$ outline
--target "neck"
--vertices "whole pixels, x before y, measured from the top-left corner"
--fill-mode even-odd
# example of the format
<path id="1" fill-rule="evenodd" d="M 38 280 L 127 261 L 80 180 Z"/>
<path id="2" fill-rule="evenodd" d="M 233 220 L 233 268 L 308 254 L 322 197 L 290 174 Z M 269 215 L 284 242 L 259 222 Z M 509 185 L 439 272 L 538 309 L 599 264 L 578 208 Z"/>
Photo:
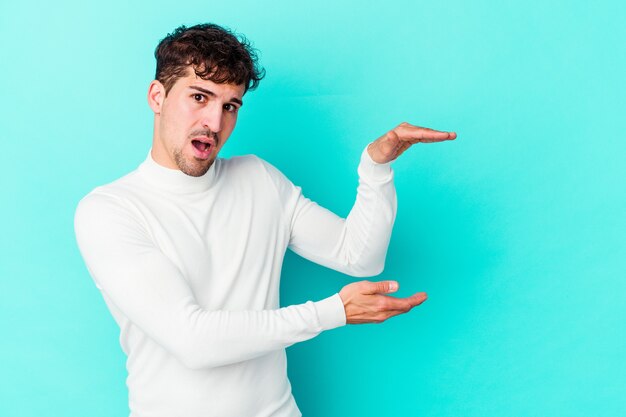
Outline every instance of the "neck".
<path id="1" fill-rule="evenodd" d="M 216 159 L 205 174 L 197 177 L 191 176 L 186 174 L 176 167 L 172 168 L 158 162 L 154 156 L 155 152 L 152 148 L 145 159 L 138 169 L 140 175 L 148 182 L 155 187 L 166 191 L 183 194 L 203 192 L 209 190 L 215 181 L 219 167 L 219 158 Z"/>

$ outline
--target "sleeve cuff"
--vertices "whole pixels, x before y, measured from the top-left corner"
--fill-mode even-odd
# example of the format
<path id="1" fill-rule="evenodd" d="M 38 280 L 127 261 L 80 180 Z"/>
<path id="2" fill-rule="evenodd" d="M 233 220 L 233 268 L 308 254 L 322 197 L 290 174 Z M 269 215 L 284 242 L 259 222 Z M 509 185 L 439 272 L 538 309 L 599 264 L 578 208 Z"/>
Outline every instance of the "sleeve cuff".
<path id="1" fill-rule="evenodd" d="M 366 146 L 362 153 L 358 170 L 359 177 L 363 177 L 377 181 L 389 181 L 393 176 L 393 172 L 391 166 L 391 162 L 381 164 L 374 161 L 370 156 Z"/>
<path id="2" fill-rule="evenodd" d="M 314 303 L 322 330 L 328 330 L 342 326 L 346 324 L 345 309 L 343 303 L 338 293 L 337 293 L 329 297 Z"/>

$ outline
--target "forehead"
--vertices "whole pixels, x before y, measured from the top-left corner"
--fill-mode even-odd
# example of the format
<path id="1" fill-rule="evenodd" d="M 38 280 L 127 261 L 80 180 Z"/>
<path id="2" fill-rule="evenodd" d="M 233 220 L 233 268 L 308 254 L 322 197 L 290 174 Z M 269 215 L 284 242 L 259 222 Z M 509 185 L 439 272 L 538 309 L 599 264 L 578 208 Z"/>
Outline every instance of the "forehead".
<path id="1" fill-rule="evenodd" d="M 204 79 L 196 75 L 191 66 L 187 68 L 185 76 L 178 79 L 174 84 L 173 89 L 186 89 L 190 87 L 195 86 L 207 89 L 218 95 L 222 94 L 241 98 L 245 91 L 245 87 L 243 84 L 221 83 L 216 83 L 210 80 Z"/>

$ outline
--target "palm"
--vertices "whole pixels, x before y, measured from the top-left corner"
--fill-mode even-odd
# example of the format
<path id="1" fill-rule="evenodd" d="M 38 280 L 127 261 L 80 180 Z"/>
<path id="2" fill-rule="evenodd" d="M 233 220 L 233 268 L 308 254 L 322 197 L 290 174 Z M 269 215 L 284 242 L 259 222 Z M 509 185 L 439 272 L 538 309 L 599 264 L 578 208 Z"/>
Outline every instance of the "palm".
<path id="1" fill-rule="evenodd" d="M 447 140 L 452 140 L 456 138 L 456 132 L 437 131 L 432 129 L 415 126 L 406 123 L 402 123 L 395 128 L 385 134 L 372 143 L 368 148 L 370 155 L 375 162 L 380 163 L 386 163 L 394 160 L 415 143 L 426 143 L 439 142 Z"/>

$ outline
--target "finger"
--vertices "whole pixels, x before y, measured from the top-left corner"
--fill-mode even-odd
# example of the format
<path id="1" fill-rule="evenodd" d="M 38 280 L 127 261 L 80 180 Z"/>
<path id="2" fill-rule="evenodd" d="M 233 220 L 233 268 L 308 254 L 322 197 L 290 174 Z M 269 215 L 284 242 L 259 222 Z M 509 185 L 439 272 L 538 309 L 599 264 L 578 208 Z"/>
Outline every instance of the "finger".
<path id="1" fill-rule="evenodd" d="M 451 134 L 456 132 L 441 131 L 426 127 L 410 125 L 411 124 L 402 124 L 394 129 L 397 132 L 408 132 L 409 134 L 422 133 L 447 133 Z"/>
<path id="2" fill-rule="evenodd" d="M 384 303 L 386 310 L 394 310 L 407 311 L 414 307 L 419 305 L 423 303 L 427 298 L 427 294 L 424 292 L 419 292 L 410 297 L 402 298 L 393 297 L 387 296 L 382 296 L 385 298 Z"/>
<path id="3" fill-rule="evenodd" d="M 440 142 L 448 140 L 454 140 L 452 139 L 431 139 L 425 138 L 427 139 L 417 138 L 413 138 L 415 139 L 410 139 L 405 142 L 404 140 L 402 143 L 408 143 L 411 145 L 413 145 L 417 143 L 429 143 Z"/>
<path id="4" fill-rule="evenodd" d="M 409 141 L 414 143 L 426 141 L 435 142 L 457 139 L 456 132 L 439 131 L 428 128 L 419 127 L 410 125 L 402 125 L 394 129 L 397 134 L 399 140 L 404 141 Z"/>
<path id="5" fill-rule="evenodd" d="M 427 294 L 428 293 L 423 292 L 419 292 L 410 297 L 408 297 L 408 301 L 412 304 L 413 307 L 417 306 L 421 304 L 428 299 Z"/>
<path id="6" fill-rule="evenodd" d="M 388 309 L 378 314 L 381 323 L 382 322 L 392 317 L 403 314 L 408 313 L 414 306 L 408 303 L 408 302 L 403 304 L 400 308 L 392 309 Z"/>
<path id="7" fill-rule="evenodd" d="M 399 286 L 398 281 L 381 281 L 379 282 L 371 282 L 367 283 L 366 287 L 364 290 L 363 294 L 377 294 L 392 293 L 398 290 Z"/>

